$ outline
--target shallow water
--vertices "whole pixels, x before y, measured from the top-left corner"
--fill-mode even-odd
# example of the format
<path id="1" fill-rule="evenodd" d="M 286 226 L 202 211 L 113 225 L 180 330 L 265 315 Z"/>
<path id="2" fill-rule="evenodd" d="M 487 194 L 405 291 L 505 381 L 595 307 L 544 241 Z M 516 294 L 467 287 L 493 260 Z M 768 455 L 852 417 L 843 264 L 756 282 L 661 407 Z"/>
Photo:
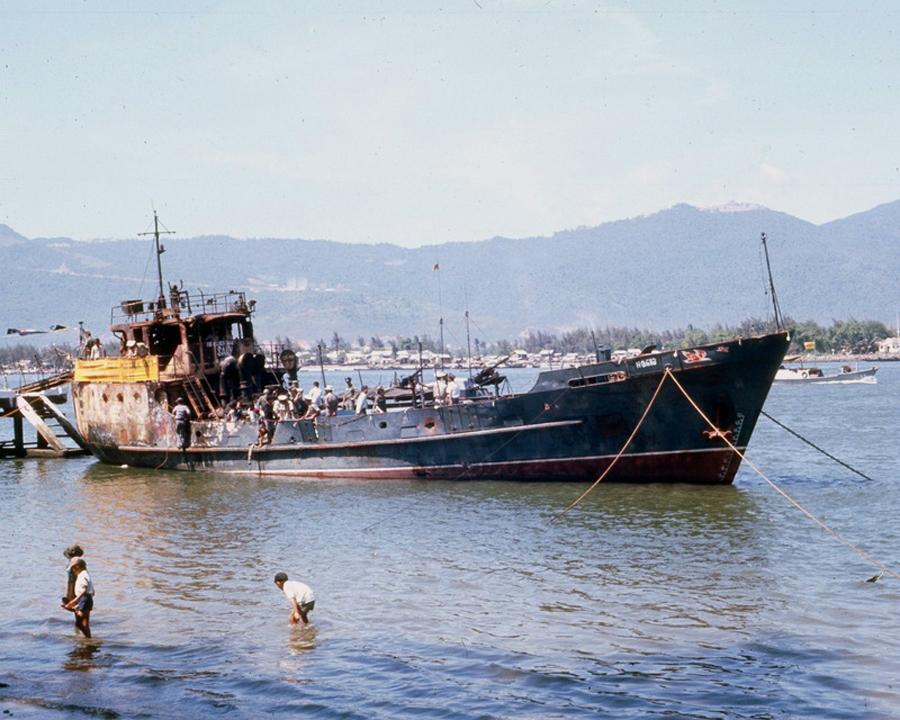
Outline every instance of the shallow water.
<path id="1" fill-rule="evenodd" d="M 577 484 L 307 481 L 113 468 L 81 460 L 0 461 L 0 505 L 8 542 L 2 557 L 0 709 L 18 717 L 254 718 L 267 714 L 325 718 L 883 718 L 900 716 L 900 581 L 888 575 L 875 583 L 864 582 L 879 569 L 816 525 L 744 464 L 733 487 L 601 485 L 569 514 L 553 519 L 586 488 Z M 871 478 L 865 481 L 763 418 L 751 443 L 749 459 L 805 508 L 872 557 L 899 573 L 897 436 L 900 365 L 879 369 L 879 385 L 773 388 L 766 411 Z M 97 592 L 91 642 L 75 635 L 71 615 L 58 607 L 65 580 L 63 547 L 82 542 Z M 279 569 L 313 586 L 318 598 L 308 628 L 288 625 L 289 605 L 271 581 Z"/>

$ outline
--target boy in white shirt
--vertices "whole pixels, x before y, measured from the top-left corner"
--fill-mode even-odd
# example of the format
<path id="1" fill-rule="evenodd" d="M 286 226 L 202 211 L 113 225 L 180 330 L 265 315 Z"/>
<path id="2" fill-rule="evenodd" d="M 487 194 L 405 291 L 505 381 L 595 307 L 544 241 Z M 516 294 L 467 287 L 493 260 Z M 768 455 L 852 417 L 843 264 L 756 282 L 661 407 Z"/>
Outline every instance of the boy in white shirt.
<path id="1" fill-rule="evenodd" d="M 315 607 L 315 598 L 312 590 L 302 582 L 289 580 L 286 573 L 280 572 L 275 575 L 274 582 L 285 594 L 292 604 L 292 612 L 289 619 L 293 625 L 302 620 L 303 624 L 309 624 L 308 614 Z"/>
<path id="2" fill-rule="evenodd" d="M 75 627 L 83 633 L 85 637 L 90 638 L 91 634 L 89 623 L 93 602 L 94 588 L 84 560 L 79 556 L 72 561 L 71 569 L 76 578 L 74 587 L 75 597 L 62 606 L 76 614 Z"/>

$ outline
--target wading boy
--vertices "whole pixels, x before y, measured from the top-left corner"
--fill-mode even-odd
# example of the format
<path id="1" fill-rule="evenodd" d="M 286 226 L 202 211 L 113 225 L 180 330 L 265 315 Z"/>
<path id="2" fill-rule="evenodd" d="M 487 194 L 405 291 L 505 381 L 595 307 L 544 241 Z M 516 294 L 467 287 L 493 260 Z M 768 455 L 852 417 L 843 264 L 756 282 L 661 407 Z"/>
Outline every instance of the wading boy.
<path id="1" fill-rule="evenodd" d="M 73 560 L 71 569 L 76 578 L 74 588 L 75 596 L 62 607 L 75 613 L 75 627 L 83 633 L 85 637 L 90 638 L 91 634 L 89 623 L 93 602 L 94 588 L 84 560 L 79 557 Z"/>
<path id="2" fill-rule="evenodd" d="M 315 603 L 315 598 L 311 589 L 302 582 L 288 580 L 287 574 L 280 572 L 275 575 L 274 582 L 285 594 L 292 604 L 292 612 L 289 619 L 293 625 L 302 620 L 302 624 L 309 624 L 308 613 L 313 610 Z"/>

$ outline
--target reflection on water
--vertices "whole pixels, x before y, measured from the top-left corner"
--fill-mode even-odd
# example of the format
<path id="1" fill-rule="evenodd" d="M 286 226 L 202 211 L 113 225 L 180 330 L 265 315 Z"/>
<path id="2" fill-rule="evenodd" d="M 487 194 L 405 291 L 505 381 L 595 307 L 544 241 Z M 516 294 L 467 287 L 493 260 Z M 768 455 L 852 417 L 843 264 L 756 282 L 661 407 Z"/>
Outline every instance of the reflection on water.
<path id="1" fill-rule="evenodd" d="M 315 650 L 317 646 L 318 629 L 316 625 L 311 624 L 306 626 L 298 625 L 293 627 L 289 637 L 289 650 L 291 655 L 302 656 Z"/>
<path id="2" fill-rule="evenodd" d="M 0 494 L 9 543 L 3 557 L 0 628 L 5 664 L 0 670 L 0 708 L 25 716 L 257 717 L 272 714 L 333 718 L 632 717 L 887 717 L 900 700 L 892 685 L 900 667 L 896 582 L 864 583 L 873 573 L 744 470 L 735 487 L 601 485 L 567 515 L 555 517 L 585 490 L 583 484 L 316 481 L 134 470 L 75 460 L 16 462 L 0 464 Z M 880 557 L 891 558 L 900 532 L 885 520 L 900 511 L 900 494 L 892 481 L 895 460 L 868 472 L 877 483 L 852 482 L 830 467 L 826 471 L 769 428 L 751 448 L 759 465 L 774 467 L 793 495 Z M 57 603 L 65 582 L 63 547 L 75 541 L 82 543 L 97 593 L 91 621 L 95 641 L 83 641 Z M 318 596 L 310 627 L 290 626 L 285 596 L 271 582 L 281 569 L 311 585 Z M 772 403 L 779 418 L 828 428 L 823 409 L 798 407 L 796 396 Z M 847 455 L 846 429 L 819 443 Z M 864 410 L 849 404 L 845 413 L 854 423 Z"/>
<path id="3" fill-rule="evenodd" d="M 63 669 L 68 671 L 87 672 L 94 670 L 97 666 L 97 657 L 100 653 L 103 642 L 89 639 L 82 642 L 77 642 L 69 653 L 67 662 L 63 664 Z"/>

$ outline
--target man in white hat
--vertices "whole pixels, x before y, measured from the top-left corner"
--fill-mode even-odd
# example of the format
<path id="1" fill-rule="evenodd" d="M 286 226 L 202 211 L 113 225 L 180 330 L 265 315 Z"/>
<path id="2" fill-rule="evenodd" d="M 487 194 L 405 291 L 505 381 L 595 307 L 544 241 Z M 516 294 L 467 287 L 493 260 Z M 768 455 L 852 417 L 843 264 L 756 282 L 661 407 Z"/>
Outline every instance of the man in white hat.
<path id="1" fill-rule="evenodd" d="M 324 399 L 326 414 L 329 416 L 336 416 L 340 403 L 340 398 L 335 394 L 332 385 L 326 385 Z"/>

